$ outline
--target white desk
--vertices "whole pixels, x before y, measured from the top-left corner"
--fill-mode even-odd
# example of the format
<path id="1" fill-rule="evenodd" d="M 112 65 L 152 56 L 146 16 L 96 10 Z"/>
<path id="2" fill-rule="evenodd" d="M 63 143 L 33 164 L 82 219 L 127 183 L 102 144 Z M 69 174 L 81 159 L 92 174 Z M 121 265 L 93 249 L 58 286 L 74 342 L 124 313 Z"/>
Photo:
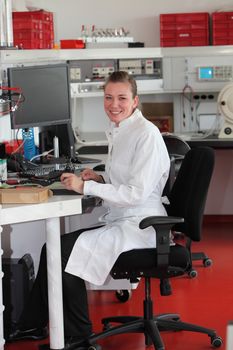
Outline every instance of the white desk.
<path id="1" fill-rule="evenodd" d="M 62 285 L 61 266 L 60 235 L 60 217 L 74 215 L 82 213 L 82 196 L 55 196 L 50 198 L 47 202 L 38 204 L 10 205 L 0 205 L 0 237 L 1 239 L 2 225 L 20 223 L 44 219 L 46 220 L 46 235 L 47 257 L 48 279 L 49 322 L 50 338 L 50 349 L 64 349 L 64 336 L 63 313 Z M 4 350 L 3 321 L 3 311 L 4 309 L 2 297 L 2 279 L 3 275 L 2 270 L 2 263 L 0 258 L 0 344 L 0 350 Z M 2 255 L 3 251 L 1 250 L 0 254 Z"/>

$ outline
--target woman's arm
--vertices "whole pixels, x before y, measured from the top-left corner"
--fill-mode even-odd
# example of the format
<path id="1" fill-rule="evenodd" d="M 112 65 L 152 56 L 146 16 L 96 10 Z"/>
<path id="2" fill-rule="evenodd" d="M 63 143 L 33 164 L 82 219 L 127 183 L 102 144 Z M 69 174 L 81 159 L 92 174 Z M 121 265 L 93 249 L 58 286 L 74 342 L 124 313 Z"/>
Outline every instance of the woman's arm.
<path id="1" fill-rule="evenodd" d="M 92 170 L 87 168 L 81 172 L 79 176 L 72 173 L 64 173 L 62 174 L 60 179 L 65 188 L 69 190 L 73 190 L 79 193 L 83 194 L 84 181 L 92 180 L 96 182 L 103 183 L 104 183 L 103 176 L 99 175 Z"/>

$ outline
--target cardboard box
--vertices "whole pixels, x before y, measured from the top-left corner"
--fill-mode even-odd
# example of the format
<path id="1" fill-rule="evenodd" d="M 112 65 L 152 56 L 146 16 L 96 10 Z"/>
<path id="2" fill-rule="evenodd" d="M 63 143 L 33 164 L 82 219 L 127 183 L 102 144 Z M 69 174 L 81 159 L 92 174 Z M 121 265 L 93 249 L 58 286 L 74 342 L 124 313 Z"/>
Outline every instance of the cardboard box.
<path id="1" fill-rule="evenodd" d="M 32 187 L 16 187 L 14 188 L 0 189 L 0 203 L 5 204 L 25 204 L 38 203 L 47 201 L 50 196 L 52 196 L 52 191 L 48 189 L 50 188 L 45 187 L 41 188 L 37 187 L 38 188 Z"/>
<path id="2" fill-rule="evenodd" d="M 173 132 L 173 103 L 142 103 L 141 105 L 141 109 L 144 116 L 158 127 L 161 132 Z"/>

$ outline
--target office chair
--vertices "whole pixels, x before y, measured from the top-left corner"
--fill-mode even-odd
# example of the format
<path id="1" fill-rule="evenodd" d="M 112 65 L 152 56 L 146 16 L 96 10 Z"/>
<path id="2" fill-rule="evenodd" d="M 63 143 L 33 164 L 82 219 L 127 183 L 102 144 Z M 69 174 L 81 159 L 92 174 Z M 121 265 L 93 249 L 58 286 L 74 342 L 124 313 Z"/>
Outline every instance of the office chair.
<path id="1" fill-rule="evenodd" d="M 185 155 L 190 149 L 188 143 L 181 138 L 173 134 L 166 134 L 166 133 L 162 135 L 171 159 L 171 167 L 169 177 L 164 190 L 164 195 L 168 195 L 173 185 L 175 178 L 177 175 Z M 211 266 L 213 262 L 211 258 L 209 258 L 207 254 L 203 252 L 192 252 L 192 261 L 202 260 L 203 265 L 206 267 Z M 198 274 L 196 270 L 191 266 L 188 274 L 191 278 L 195 278 Z"/>
<path id="2" fill-rule="evenodd" d="M 182 322 L 178 314 L 166 314 L 155 316 L 153 314 L 153 302 L 151 298 L 151 278 L 165 279 L 185 274 L 189 268 L 191 263 L 191 256 L 189 248 L 185 245 L 178 244 L 170 245 L 170 229 L 176 229 L 184 233 L 189 240 L 198 242 L 201 238 L 201 225 L 205 202 L 214 164 L 214 153 L 212 149 L 207 147 L 201 147 L 189 150 L 185 156 L 178 173 L 173 186 L 169 195 L 170 204 L 168 210 L 168 217 L 154 216 L 147 217 L 141 221 L 139 225 L 142 230 L 152 225 L 156 232 L 156 248 L 140 249 L 135 249 L 121 254 L 115 263 L 111 271 L 111 276 L 115 279 L 129 279 L 132 283 L 138 281 L 139 278 L 145 278 L 145 298 L 143 304 L 144 314 L 142 317 L 130 316 L 120 316 L 106 318 L 102 320 L 104 327 L 104 331 L 89 338 L 90 345 L 89 349 L 93 350 L 98 349 L 98 346 L 94 345 L 96 341 L 105 337 L 125 333 L 135 332 L 144 333 L 145 337 L 145 344 L 149 345 L 153 344 L 156 350 L 165 350 L 164 344 L 159 331 L 166 330 L 172 330 L 176 331 L 180 330 L 204 333 L 210 337 L 211 344 L 216 348 L 222 346 L 222 339 L 218 336 L 214 330 L 196 325 Z M 113 327 L 112 323 L 120 323 Z"/>
<path id="3" fill-rule="evenodd" d="M 190 150 L 190 147 L 186 141 L 185 141 L 181 138 L 173 134 L 165 133 L 163 134 L 162 134 L 164 142 L 165 142 L 168 152 L 170 156 L 175 158 L 175 164 L 176 176 L 186 153 Z"/>
<path id="4" fill-rule="evenodd" d="M 170 157 L 171 163 L 169 177 L 165 186 L 163 193 L 163 195 L 168 195 L 171 190 L 180 167 L 185 155 L 190 149 L 189 145 L 182 139 L 179 137 L 173 134 L 167 133 L 163 133 L 162 135 Z"/>

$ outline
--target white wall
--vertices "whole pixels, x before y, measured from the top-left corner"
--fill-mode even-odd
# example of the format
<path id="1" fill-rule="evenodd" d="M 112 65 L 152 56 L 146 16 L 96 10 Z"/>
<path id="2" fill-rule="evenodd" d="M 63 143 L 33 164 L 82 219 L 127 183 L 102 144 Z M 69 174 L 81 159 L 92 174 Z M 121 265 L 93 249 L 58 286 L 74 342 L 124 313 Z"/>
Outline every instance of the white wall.
<path id="1" fill-rule="evenodd" d="M 159 42 L 159 14 L 163 13 L 190 12 L 212 12 L 220 10 L 233 10 L 233 5 L 232 0 L 204 0 L 200 1 L 192 0 L 181 1 L 167 0 L 145 0 L 141 1 L 123 0 L 114 1 L 108 0 L 103 0 L 99 1 L 92 0 L 13 0 L 13 9 L 22 10 L 27 6 L 45 9 L 54 13 L 55 41 L 58 42 L 62 39 L 75 39 L 80 36 L 81 24 L 92 26 L 93 24 L 99 27 L 105 28 L 124 27 L 130 31 L 130 35 L 134 37 L 134 40 L 144 42 L 146 47 L 155 47 L 160 46 Z"/>

